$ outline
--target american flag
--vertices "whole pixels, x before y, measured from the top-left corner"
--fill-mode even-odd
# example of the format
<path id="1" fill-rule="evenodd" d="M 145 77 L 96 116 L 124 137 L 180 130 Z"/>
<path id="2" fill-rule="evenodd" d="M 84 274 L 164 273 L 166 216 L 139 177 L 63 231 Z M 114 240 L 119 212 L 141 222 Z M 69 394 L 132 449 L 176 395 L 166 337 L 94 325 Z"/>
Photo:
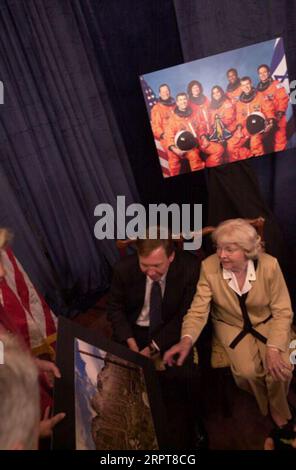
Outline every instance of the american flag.
<path id="1" fill-rule="evenodd" d="M 0 324 L 6 329 L 20 336 L 25 342 L 34 355 L 49 354 L 54 360 L 54 346 L 56 339 L 56 318 L 45 301 L 35 288 L 23 268 L 14 255 L 11 249 L 7 248 L 1 252 L 1 258 L 6 275 L 0 282 Z"/>
<path id="2" fill-rule="evenodd" d="M 145 101 L 147 111 L 150 119 L 151 111 L 152 107 L 157 103 L 157 98 L 151 87 L 147 83 L 141 75 L 140 81 Z M 170 176 L 170 174 L 168 162 L 168 158 L 166 153 L 162 147 L 160 141 L 157 139 L 155 139 L 155 143 L 160 163 L 162 171 L 164 177 Z"/>

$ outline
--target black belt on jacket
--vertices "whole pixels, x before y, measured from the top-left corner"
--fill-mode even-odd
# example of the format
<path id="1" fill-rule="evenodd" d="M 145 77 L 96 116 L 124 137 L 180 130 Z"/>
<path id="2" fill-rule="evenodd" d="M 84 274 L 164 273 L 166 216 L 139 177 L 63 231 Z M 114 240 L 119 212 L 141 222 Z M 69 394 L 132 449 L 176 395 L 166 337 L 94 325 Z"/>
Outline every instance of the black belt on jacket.
<path id="1" fill-rule="evenodd" d="M 248 292 L 241 296 L 237 295 L 242 313 L 244 324 L 243 329 L 235 338 L 231 343 L 229 346 L 230 348 L 234 349 L 237 345 L 247 334 L 251 334 L 256 338 L 265 344 L 266 344 L 267 340 L 267 338 L 258 332 L 254 329 L 250 319 L 249 316 L 246 306 L 246 300 L 248 293 Z M 265 319 L 262 323 L 266 323 L 268 321 L 272 318 L 272 314 L 269 317 Z"/>

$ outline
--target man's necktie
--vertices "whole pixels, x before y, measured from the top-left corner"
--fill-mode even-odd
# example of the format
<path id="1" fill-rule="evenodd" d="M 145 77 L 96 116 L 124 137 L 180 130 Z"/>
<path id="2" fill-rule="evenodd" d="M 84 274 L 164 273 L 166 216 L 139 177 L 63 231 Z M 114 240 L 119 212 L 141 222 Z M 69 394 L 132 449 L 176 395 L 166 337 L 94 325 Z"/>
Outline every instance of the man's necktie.
<path id="1" fill-rule="evenodd" d="M 151 288 L 150 301 L 150 309 L 149 313 L 150 321 L 149 332 L 150 340 L 155 333 L 161 325 L 162 321 L 162 296 L 161 287 L 158 281 L 154 281 Z"/>

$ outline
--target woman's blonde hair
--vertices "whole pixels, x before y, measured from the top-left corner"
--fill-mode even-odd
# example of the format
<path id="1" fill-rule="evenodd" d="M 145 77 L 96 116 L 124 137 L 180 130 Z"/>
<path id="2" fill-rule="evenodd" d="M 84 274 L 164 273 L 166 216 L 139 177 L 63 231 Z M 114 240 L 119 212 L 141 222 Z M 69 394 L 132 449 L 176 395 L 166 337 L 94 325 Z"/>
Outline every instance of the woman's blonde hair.
<path id="1" fill-rule="evenodd" d="M 247 258 L 250 259 L 256 259 L 258 255 L 262 250 L 262 245 L 261 238 L 258 234 L 256 230 L 253 226 L 243 219 L 238 218 L 236 219 L 230 219 L 220 223 L 212 235 L 212 238 L 216 245 L 223 243 L 234 243 L 240 247 L 244 251 Z"/>
<path id="2" fill-rule="evenodd" d="M 12 238 L 12 234 L 8 229 L 4 228 L 0 228 L 0 249 L 4 249 Z"/>

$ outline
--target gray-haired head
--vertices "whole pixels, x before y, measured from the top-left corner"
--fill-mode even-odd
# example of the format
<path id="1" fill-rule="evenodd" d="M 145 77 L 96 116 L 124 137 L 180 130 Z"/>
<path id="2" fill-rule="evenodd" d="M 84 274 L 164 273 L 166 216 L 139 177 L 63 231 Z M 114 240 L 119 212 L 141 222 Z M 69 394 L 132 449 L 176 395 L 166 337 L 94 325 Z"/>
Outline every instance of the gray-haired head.
<path id="1" fill-rule="evenodd" d="M 220 223 L 212 235 L 212 239 L 216 244 L 225 243 L 234 243 L 240 247 L 244 251 L 246 258 L 251 259 L 256 259 L 258 255 L 262 250 L 261 238 L 258 234 L 256 230 L 253 226 L 243 219 L 239 218 L 235 219 L 230 219 Z"/>
<path id="2" fill-rule="evenodd" d="M 30 354 L 22 347 L 17 339 L 12 334 L 4 333 L 0 333 L 0 338 L 1 348 L 4 354 L 0 366 L 0 450 L 12 450 L 17 449 L 30 450 L 37 449 L 38 442 L 40 414 L 38 372 L 34 361 Z"/>

